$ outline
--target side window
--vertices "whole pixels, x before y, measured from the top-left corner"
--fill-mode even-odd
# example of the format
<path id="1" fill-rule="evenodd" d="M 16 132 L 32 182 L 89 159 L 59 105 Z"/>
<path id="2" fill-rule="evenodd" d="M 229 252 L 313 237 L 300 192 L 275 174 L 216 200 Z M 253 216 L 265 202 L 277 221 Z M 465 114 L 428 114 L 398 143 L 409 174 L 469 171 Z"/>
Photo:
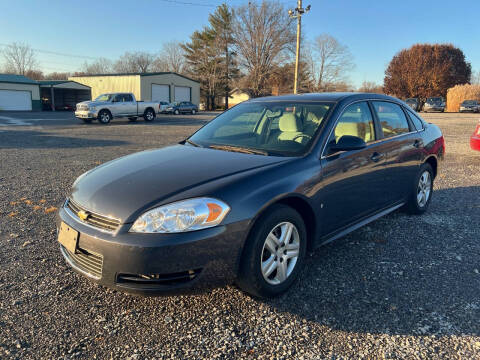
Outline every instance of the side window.
<path id="1" fill-rule="evenodd" d="M 374 101 L 373 105 L 378 117 L 385 138 L 391 137 L 407 133 L 410 131 L 407 119 L 403 111 L 399 105 L 392 103 L 388 102 Z"/>
<path id="2" fill-rule="evenodd" d="M 114 101 L 117 102 L 122 102 L 124 101 L 123 94 L 118 94 L 116 95 L 115 96 Z"/>
<path id="3" fill-rule="evenodd" d="M 129 102 L 133 102 L 133 99 L 131 94 L 125 94 L 124 97 L 124 101 Z"/>
<path id="4" fill-rule="evenodd" d="M 366 102 L 360 102 L 348 106 L 340 117 L 333 133 L 331 141 L 336 143 L 342 136 L 347 135 L 355 136 L 361 138 L 367 143 L 375 140 L 375 134 L 374 123 L 370 109 Z"/>
<path id="5" fill-rule="evenodd" d="M 422 120 L 415 114 L 411 111 L 407 109 L 407 112 L 411 120 L 414 124 L 416 129 L 418 130 L 422 130 L 424 128 Z"/>

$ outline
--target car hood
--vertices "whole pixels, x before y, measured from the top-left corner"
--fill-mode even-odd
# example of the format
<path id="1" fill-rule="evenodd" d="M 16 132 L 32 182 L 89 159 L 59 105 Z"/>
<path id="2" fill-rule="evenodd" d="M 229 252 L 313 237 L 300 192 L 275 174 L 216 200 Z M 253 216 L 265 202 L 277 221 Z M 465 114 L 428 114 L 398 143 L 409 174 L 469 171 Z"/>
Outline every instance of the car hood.
<path id="1" fill-rule="evenodd" d="M 97 106 L 105 105 L 106 104 L 110 104 L 109 102 L 97 101 L 84 101 L 77 104 L 78 105 Z"/>
<path id="2" fill-rule="evenodd" d="M 235 174 L 285 161 L 289 158 L 229 152 L 220 150 L 201 148 L 185 145 L 176 145 L 165 148 L 145 151 L 133 154 L 111 161 L 89 171 L 77 179 L 73 184 L 71 196 L 72 200 L 86 209 L 99 214 L 119 219 L 123 222 L 129 222 L 134 221 L 128 218 L 140 210 L 145 210 L 162 202 L 172 196 L 201 185 Z"/>

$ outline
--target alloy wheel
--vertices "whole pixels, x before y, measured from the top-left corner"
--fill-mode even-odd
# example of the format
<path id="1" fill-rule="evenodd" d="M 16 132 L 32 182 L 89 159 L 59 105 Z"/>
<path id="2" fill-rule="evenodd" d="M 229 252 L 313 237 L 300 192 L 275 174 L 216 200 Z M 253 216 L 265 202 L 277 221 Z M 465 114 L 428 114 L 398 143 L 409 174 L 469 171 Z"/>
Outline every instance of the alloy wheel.
<path id="1" fill-rule="evenodd" d="M 424 171 L 420 177 L 419 183 L 417 189 L 417 202 L 419 207 L 422 208 L 426 205 L 429 199 L 432 185 L 430 172 L 426 171 Z"/>
<path id="2" fill-rule="evenodd" d="M 282 222 L 274 227 L 270 232 L 265 240 L 261 256 L 261 272 L 266 282 L 272 285 L 278 285 L 284 282 L 291 274 L 296 266 L 299 255 L 300 247 L 300 238 L 298 230 L 295 225 L 289 222 Z"/>

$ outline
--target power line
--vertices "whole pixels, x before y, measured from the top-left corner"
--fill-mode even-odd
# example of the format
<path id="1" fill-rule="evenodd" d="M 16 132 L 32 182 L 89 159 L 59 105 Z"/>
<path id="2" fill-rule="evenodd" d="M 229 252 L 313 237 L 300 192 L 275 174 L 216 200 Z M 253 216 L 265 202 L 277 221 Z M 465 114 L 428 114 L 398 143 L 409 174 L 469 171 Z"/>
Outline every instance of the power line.
<path id="1" fill-rule="evenodd" d="M 32 48 L 32 50 L 36 51 L 36 52 L 54 55 L 67 57 L 78 58 L 94 60 L 98 60 L 99 58 L 100 57 L 95 57 L 83 55 L 70 54 L 52 51 L 39 49 Z M 0 43 L 0 46 L 8 47 L 10 45 L 8 44 Z"/>
<path id="2" fill-rule="evenodd" d="M 203 3 L 199 3 L 183 1 L 171 0 L 159 0 L 161 1 L 174 4 L 181 5 L 189 5 L 196 6 L 211 7 L 215 7 L 218 5 Z"/>

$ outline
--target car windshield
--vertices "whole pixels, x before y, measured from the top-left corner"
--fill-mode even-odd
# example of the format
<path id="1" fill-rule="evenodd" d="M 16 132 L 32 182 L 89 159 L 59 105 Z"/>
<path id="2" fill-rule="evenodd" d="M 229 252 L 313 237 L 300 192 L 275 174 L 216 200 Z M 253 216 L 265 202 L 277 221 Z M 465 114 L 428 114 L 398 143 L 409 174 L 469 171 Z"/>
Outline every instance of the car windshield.
<path id="1" fill-rule="evenodd" d="M 97 101 L 109 101 L 111 100 L 113 95 L 111 94 L 103 94 L 99 96 L 94 100 Z"/>
<path id="2" fill-rule="evenodd" d="M 465 100 L 463 103 L 463 104 L 468 105 L 476 105 L 477 103 L 477 101 L 473 100 Z"/>
<path id="3" fill-rule="evenodd" d="M 416 103 L 416 99 L 412 98 L 408 99 L 406 99 L 406 103 Z"/>
<path id="4" fill-rule="evenodd" d="M 308 150 L 316 135 L 317 131 L 333 105 L 332 103 L 284 102 L 285 101 L 265 102 L 256 101 L 240 104 L 220 115 L 193 135 L 188 142 L 200 146 L 232 151 L 259 153 L 266 155 L 293 156 L 300 156 Z"/>
<path id="5" fill-rule="evenodd" d="M 439 103 L 443 102 L 443 99 L 440 97 L 430 97 L 432 98 L 428 98 L 427 101 L 429 103 Z"/>

